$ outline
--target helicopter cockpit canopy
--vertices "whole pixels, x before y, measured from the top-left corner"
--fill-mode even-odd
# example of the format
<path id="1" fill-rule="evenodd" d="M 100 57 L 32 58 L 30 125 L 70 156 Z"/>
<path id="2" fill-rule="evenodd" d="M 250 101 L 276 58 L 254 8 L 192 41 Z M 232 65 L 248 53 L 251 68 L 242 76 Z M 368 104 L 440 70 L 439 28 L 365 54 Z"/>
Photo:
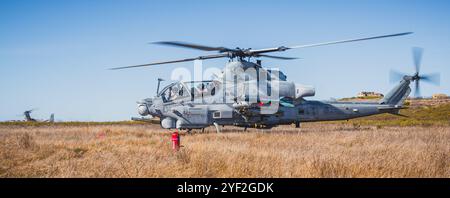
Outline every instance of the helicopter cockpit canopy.
<path id="1" fill-rule="evenodd" d="M 206 81 L 195 81 L 179 82 L 175 82 L 170 84 L 161 90 L 157 95 L 162 97 L 163 102 L 169 102 L 174 100 L 185 99 L 191 99 L 191 100 L 195 97 L 214 96 L 218 87 L 220 83 L 217 81 L 208 80 Z"/>

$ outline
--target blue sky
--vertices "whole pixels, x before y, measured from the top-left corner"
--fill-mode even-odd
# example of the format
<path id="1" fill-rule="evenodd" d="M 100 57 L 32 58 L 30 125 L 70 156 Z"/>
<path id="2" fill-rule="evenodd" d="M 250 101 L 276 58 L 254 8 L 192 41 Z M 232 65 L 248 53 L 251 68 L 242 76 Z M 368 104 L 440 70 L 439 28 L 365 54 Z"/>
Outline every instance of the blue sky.
<path id="1" fill-rule="evenodd" d="M 303 59 L 290 61 L 263 59 L 263 65 L 278 67 L 288 75 L 288 80 L 315 86 L 317 95 L 312 99 L 325 99 L 352 96 L 363 89 L 385 93 L 393 86 L 388 80 L 390 69 L 413 73 L 411 47 L 418 46 L 425 48 L 421 73 L 441 72 L 441 87 L 422 83 L 422 95 L 428 96 L 436 92 L 450 94 L 449 66 L 450 46 L 450 1 L 383 0 L 301 1 L 193 1 L 94 0 L 59 1 L 39 0 L 1 0 L 0 9 L 0 120 L 22 119 L 16 115 L 29 108 L 40 108 L 33 116 L 46 119 L 52 111 L 58 120 L 86 120 L 90 121 L 125 120 L 137 115 L 135 101 L 155 95 L 157 77 L 170 78 L 171 70 L 178 67 L 193 68 L 193 62 L 117 71 L 111 71 L 106 68 L 177 58 L 183 58 L 206 54 L 200 51 L 151 45 L 152 41 L 177 40 L 216 46 L 263 48 L 283 45 L 287 46 L 359 37 L 413 31 L 414 35 L 355 43 L 294 50 L 273 55 L 295 56 Z M 222 67 L 226 59 L 204 61 L 204 67 Z"/>

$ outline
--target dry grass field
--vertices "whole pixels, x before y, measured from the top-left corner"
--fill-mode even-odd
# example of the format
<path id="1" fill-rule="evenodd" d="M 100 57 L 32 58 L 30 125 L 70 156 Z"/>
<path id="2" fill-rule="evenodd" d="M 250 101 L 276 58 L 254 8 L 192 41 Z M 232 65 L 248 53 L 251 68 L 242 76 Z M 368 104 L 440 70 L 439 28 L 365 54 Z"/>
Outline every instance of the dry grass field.
<path id="1" fill-rule="evenodd" d="M 119 124 L 93 125 L 44 125 L 40 126 L 0 125 L 0 177 L 445 177 L 450 178 L 450 126 L 365 126 L 341 123 L 305 123 L 300 130 L 286 125 L 266 131 L 252 129 L 244 132 L 239 128 L 226 128 L 222 134 L 215 133 L 213 128 L 209 128 L 206 133 L 182 134 L 181 141 L 183 146 L 179 152 L 171 151 L 170 133 L 156 125 Z"/>

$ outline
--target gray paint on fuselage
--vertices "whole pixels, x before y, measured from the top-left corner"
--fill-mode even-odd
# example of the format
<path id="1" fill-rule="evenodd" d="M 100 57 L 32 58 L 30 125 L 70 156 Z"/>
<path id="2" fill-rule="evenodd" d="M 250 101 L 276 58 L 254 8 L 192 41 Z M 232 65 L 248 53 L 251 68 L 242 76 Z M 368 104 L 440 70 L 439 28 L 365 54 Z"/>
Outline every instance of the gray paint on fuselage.
<path id="1" fill-rule="evenodd" d="M 384 106 L 377 103 L 367 102 L 336 102 L 314 101 L 303 101 L 297 108 L 299 112 L 299 118 L 301 122 L 323 121 L 332 120 L 343 120 L 372 115 L 376 114 L 381 113 L 378 109 L 379 107 Z"/>

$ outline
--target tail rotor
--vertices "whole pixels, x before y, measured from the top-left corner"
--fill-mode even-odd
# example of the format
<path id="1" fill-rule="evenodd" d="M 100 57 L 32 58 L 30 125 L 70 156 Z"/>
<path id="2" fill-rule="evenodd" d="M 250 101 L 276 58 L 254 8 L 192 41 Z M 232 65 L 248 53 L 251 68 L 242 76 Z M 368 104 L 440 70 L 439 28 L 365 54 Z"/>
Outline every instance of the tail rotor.
<path id="1" fill-rule="evenodd" d="M 407 80 L 414 81 L 415 85 L 415 91 L 414 96 L 417 98 L 421 97 L 420 85 L 420 81 L 422 81 L 433 84 L 439 86 L 440 84 L 440 73 L 435 73 L 423 75 L 420 75 L 421 62 L 422 62 L 423 49 L 422 48 L 414 47 L 412 50 L 413 55 L 413 59 L 415 71 L 416 72 L 412 75 L 407 75 L 397 71 L 391 70 L 390 75 L 390 82 L 397 82 L 400 80 Z"/>

